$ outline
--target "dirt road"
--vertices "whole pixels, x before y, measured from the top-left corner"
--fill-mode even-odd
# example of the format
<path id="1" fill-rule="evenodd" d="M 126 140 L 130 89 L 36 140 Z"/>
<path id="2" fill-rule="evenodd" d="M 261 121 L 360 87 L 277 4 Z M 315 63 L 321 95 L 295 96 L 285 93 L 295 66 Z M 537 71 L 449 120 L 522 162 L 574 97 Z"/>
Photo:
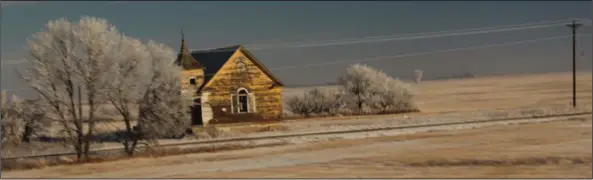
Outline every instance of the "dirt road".
<path id="1" fill-rule="evenodd" d="M 389 178 L 437 177 L 458 178 L 521 178 L 530 177 L 563 178 L 570 177 L 591 178 L 592 174 L 592 152 L 591 117 L 586 120 L 559 121 L 546 123 L 491 127 L 457 131 L 420 133 L 413 135 L 371 138 L 354 140 L 336 140 L 329 142 L 295 145 L 213 153 L 195 154 L 157 158 L 146 158 L 94 164 L 59 166 L 33 170 L 3 172 L 3 177 L 55 178 L 59 177 L 94 178 L 208 178 L 280 178 L 301 177 L 314 178 L 331 177 L 354 178 L 360 177 Z"/>

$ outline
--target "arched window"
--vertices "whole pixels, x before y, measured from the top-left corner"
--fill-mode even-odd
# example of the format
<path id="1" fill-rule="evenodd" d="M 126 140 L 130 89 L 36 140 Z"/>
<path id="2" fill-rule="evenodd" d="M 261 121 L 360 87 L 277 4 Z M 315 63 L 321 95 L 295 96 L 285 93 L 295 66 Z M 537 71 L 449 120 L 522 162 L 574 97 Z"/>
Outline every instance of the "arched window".
<path id="1" fill-rule="evenodd" d="M 255 98 L 254 94 L 249 92 L 247 89 L 243 88 L 239 88 L 236 94 L 231 94 L 231 107 L 232 113 L 252 113 L 256 112 L 256 108 Z"/>
<path id="2" fill-rule="evenodd" d="M 248 112 L 249 100 L 249 98 L 247 90 L 243 89 L 242 89 L 238 91 L 238 111 L 239 113 L 243 113 Z"/>

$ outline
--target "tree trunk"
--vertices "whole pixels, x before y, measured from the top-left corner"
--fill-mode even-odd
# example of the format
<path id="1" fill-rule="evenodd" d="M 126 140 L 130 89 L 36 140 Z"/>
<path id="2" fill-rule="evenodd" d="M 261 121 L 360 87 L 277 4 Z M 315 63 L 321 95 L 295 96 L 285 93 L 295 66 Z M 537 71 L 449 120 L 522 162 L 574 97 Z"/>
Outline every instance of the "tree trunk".
<path id="1" fill-rule="evenodd" d="M 24 128 L 24 131 L 22 135 L 22 141 L 28 143 L 30 142 L 31 135 L 32 135 L 34 130 L 30 122 L 27 122 Z"/>
<path id="2" fill-rule="evenodd" d="M 93 132 L 94 128 L 94 113 L 95 109 L 94 98 L 94 92 L 90 92 L 88 95 L 89 99 L 89 111 L 88 126 L 88 130 L 85 138 L 84 151 L 85 160 L 88 161 L 89 161 L 89 156 L 91 140 L 94 134 Z"/>

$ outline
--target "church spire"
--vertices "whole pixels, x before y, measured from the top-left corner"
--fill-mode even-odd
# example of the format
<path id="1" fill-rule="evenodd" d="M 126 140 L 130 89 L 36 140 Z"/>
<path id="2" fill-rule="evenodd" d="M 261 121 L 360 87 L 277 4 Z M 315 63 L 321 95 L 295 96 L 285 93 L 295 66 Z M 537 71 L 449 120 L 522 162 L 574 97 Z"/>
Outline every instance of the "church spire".
<path id="1" fill-rule="evenodd" d="M 181 45 L 177 60 L 177 64 L 181 66 L 185 69 L 192 69 L 203 68 L 203 67 L 191 54 L 188 48 L 187 48 L 184 36 L 183 27 L 181 30 Z"/>
<path id="2" fill-rule="evenodd" d="M 189 51 L 187 48 L 185 41 L 184 35 L 183 28 L 181 28 L 181 41 L 180 54 L 184 53 L 184 51 L 190 52 Z"/>

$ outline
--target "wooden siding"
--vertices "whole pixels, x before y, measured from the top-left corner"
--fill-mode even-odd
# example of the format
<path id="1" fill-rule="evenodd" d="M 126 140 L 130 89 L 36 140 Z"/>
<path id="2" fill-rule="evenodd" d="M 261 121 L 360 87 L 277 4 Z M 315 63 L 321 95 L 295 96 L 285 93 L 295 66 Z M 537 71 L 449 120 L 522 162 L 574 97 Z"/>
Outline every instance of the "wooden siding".
<path id="1" fill-rule="evenodd" d="M 192 93 L 191 97 L 196 97 L 197 94 L 195 94 L 197 90 L 202 84 L 204 81 L 204 70 L 202 69 L 193 69 L 189 70 L 186 70 L 182 71 L 181 78 L 181 86 L 182 90 L 186 90 L 187 93 Z M 196 85 L 190 85 L 190 78 L 192 78 L 193 77 L 197 78 L 196 79 Z"/>
<path id="2" fill-rule="evenodd" d="M 222 67 L 206 86 L 203 91 L 211 92 L 209 98 L 209 104 L 212 109 L 213 119 L 210 123 L 227 123 L 240 122 L 255 121 L 267 119 L 277 119 L 281 117 L 282 113 L 282 92 L 281 87 L 273 87 L 274 81 L 260 69 L 241 51 L 236 51 L 231 57 Z M 238 88 L 246 88 L 250 93 L 254 93 L 256 108 L 256 113 L 235 114 L 231 113 L 231 94 L 237 93 Z M 242 72 L 237 71 L 237 59 L 241 59 L 248 71 Z M 226 108 L 226 113 L 221 109 Z"/>

